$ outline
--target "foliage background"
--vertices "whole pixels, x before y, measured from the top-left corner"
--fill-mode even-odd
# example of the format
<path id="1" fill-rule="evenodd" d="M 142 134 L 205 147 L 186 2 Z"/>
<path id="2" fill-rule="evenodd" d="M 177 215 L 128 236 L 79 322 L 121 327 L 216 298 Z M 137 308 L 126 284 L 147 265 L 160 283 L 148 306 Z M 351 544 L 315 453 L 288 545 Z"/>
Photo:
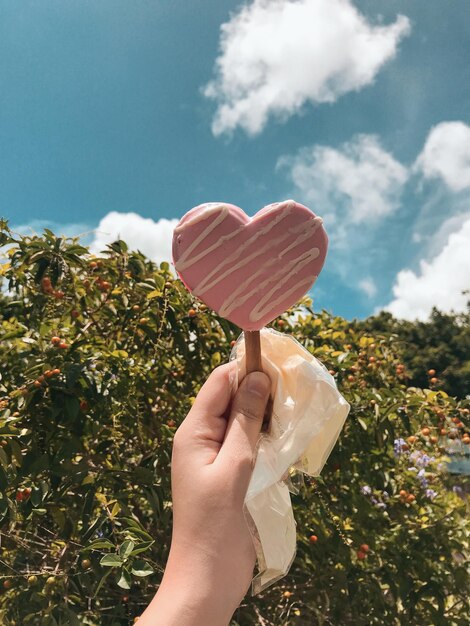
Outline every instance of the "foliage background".
<path id="1" fill-rule="evenodd" d="M 165 262 L 158 266 L 117 240 L 98 258 L 92 258 L 78 240 L 58 238 L 47 229 L 42 236 L 18 237 L 2 221 L 0 245 L 7 246 L 7 261 L 2 267 L 4 290 L 0 300 L 0 442 L 1 624 L 10 625 L 130 625 L 150 601 L 161 578 L 171 539 L 170 459 L 173 435 L 211 369 L 227 360 L 239 330 L 193 299 Z M 470 345 L 469 315 L 450 316 L 435 311 L 429 324 L 398 322 L 386 314 L 352 323 L 324 311 L 315 313 L 306 298 L 294 317 L 291 310 L 273 323 L 274 328 L 292 334 L 334 373 L 339 387 L 353 408 L 320 480 L 298 479 L 293 501 L 298 528 L 298 553 L 289 575 L 254 599 L 248 596 L 234 615 L 233 625 L 386 625 L 405 624 L 468 625 L 468 486 L 463 476 L 454 477 L 446 471 L 446 451 L 468 454 Z"/>

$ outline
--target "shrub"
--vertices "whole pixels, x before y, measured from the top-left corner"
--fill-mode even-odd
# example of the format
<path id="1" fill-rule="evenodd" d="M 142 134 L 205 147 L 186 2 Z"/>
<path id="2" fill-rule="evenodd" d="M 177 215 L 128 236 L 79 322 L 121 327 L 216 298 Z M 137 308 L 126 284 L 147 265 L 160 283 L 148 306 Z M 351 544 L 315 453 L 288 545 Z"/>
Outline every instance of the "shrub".
<path id="1" fill-rule="evenodd" d="M 43 236 L 17 237 L 3 221 L 0 244 L 8 246 L 8 262 L 2 266 L 4 293 L 0 300 L 2 373 L 0 383 L 0 527 L 2 547 L 0 593 L 1 624 L 54 626 L 62 624 L 130 625 L 150 601 L 161 578 L 168 553 L 171 534 L 170 460 L 173 435 L 211 369 L 227 359 L 239 330 L 194 299 L 163 262 L 158 266 L 137 252 L 130 252 L 123 241 L 116 241 L 96 258 L 75 239 L 59 238 L 46 229 Z M 294 336 L 333 372 L 343 394 L 352 405 L 351 414 L 320 479 L 299 478 L 293 499 L 298 533 L 298 553 L 289 575 L 257 597 L 248 596 L 234 616 L 233 625 L 318 625 L 467 624 L 469 575 L 464 561 L 468 545 L 467 502 L 463 484 L 454 484 L 445 470 L 445 450 L 449 439 L 466 450 L 470 403 L 449 396 L 442 390 L 408 387 L 408 373 L 387 333 L 367 333 L 342 318 L 313 311 L 307 298 L 300 308 L 288 312 L 272 325 Z"/>

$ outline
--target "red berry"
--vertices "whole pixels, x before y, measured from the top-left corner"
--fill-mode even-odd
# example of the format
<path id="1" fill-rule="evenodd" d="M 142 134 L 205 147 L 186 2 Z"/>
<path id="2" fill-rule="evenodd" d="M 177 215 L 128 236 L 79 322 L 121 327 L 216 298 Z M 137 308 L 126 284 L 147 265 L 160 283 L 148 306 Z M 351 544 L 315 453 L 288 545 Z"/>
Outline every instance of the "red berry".
<path id="1" fill-rule="evenodd" d="M 360 549 L 361 552 L 367 553 L 369 550 L 369 545 L 364 543 L 365 544 L 361 544 Z"/>
<path id="2" fill-rule="evenodd" d="M 357 553 L 357 558 L 360 560 L 364 560 L 366 558 L 367 554 L 359 550 Z"/>
<path id="3" fill-rule="evenodd" d="M 312 534 L 309 539 L 310 543 L 314 544 L 317 543 L 318 539 L 318 537 L 316 535 Z"/>
<path id="4" fill-rule="evenodd" d="M 58 345 L 58 348 L 61 349 L 66 349 L 68 348 L 68 344 L 65 342 L 61 341 Z"/>
<path id="5" fill-rule="evenodd" d="M 54 345 L 57 345 L 61 343 L 61 338 L 57 336 L 53 336 L 51 339 L 51 343 Z"/>

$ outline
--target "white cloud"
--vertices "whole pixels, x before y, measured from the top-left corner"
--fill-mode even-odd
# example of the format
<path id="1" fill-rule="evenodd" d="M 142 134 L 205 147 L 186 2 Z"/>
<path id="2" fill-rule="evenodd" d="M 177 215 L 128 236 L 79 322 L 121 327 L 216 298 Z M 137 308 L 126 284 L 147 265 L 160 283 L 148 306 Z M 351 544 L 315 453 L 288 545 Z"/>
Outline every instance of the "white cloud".
<path id="1" fill-rule="evenodd" d="M 442 178 L 449 188 L 454 192 L 458 192 L 470 187 L 470 126 L 460 121 L 442 122 L 433 127 L 429 133 L 422 151 L 415 163 L 415 169 L 422 172 L 424 178 Z"/>
<path id="2" fill-rule="evenodd" d="M 265 125 L 270 115 L 285 118 L 299 111 L 305 102 L 319 103 L 334 102 L 341 95 L 372 83 L 380 68 L 396 54 L 398 42 L 410 32 L 410 21 L 400 14 L 394 24 L 373 26 L 353 5 L 350 0 L 255 0 L 232 15 L 230 20 L 221 26 L 220 53 L 215 65 L 215 78 L 203 90 L 204 95 L 216 101 L 218 106 L 212 127 L 214 135 L 232 131 L 239 125 L 249 134 L 259 133 Z"/>
<path id="3" fill-rule="evenodd" d="M 365 293 L 369 298 L 373 298 L 377 293 L 377 287 L 375 283 L 372 278 L 365 278 L 360 281 L 358 285 L 359 289 Z"/>
<path id="4" fill-rule="evenodd" d="M 459 312 L 465 311 L 467 302 L 470 298 L 470 293 L 462 294 L 466 290 L 470 290 L 470 216 L 464 223 L 458 231 L 450 235 L 446 244 L 439 254 L 430 261 L 421 260 L 420 265 L 420 270 L 418 274 L 410 270 L 403 270 L 398 273 L 393 289 L 394 299 L 385 309 L 389 311 L 398 318 L 413 320 L 417 319 L 424 320 L 428 318 L 433 306 L 444 312 L 454 311 Z"/>
<path id="5" fill-rule="evenodd" d="M 143 217 L 136 213 L 120 213 L 113 210 L 101 219 L 95 233 L 95 237 L 90 247 L 91 253 L 98 254 L 105 249 L 107 244 L 112 242 L 119 238 L 125 241 L 132 250 L 139 250 L 155 262 L 167 261 L 171 263 L 172 253 L 171 254 L 173 230 L 179 220 L 162 218 L 157 221 Z"/>
<path id="6" fill-rule="evenodd" d="M 305 202 L 310 202 L 313 206 L 331 227 L 331 231 L 339 244 L 346 237 L 351 225 L 367 226 L 372 225 L 391 213 L 399 206 L 401 192 L 408 175 L 406 168 L 381 147 L 378 138 L 372 135 L 358 135 L 338 149 L 317 145 L 301 149 L 297 155 L 281 157 L 278 163 L 279 168 L 288 168 L 289 175 Z"/>

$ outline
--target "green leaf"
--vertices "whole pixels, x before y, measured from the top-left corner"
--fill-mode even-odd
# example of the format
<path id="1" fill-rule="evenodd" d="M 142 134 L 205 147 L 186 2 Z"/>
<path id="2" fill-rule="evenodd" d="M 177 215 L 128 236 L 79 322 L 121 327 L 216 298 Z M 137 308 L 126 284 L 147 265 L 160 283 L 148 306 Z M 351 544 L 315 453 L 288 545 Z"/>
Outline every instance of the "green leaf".
<path id="1" fill-rule="evenodd" d="M 154 573 L 153 568 L 146 562 L 142 560 L 135 560 L 132 566 L 132 574 L 139 577 L 145 577 L 150 575 Z"/>
<path id="2" fill-rule="evenodd" d="M 131 540 L 127 540 L 122 543 L 122 544 L 119 549 L 119 553 L 121 558 L 124 560 L 128 559 L 127 558 L 132 552 L 135 546 L 135 543 Z"/>
<path id="3" fill-rule="evenodd" d="M 107 548 L 114 549 L 115 545 L 110 541 L 106 539 L 97 539 L 85 547 L 84 550 L 95 550 L 101 548 Z"/>
<path id="4" fill-rule="evenodd" d="M 118 586 L 122 588 L 127 590 L 131 588 L 132 580 L 130 575 L 128 571 L 123 568 L 118 575 L 116 581 Z"/>
<path id="5" fill-rule="evenodd" d="M 122 565 L 123 562 L 121 558 L 116 554 L 110 554 L 103 556 L 101 560 L 100 561 L 100 565 L 104 566 L 105 567 L 114 567 Z"/>

